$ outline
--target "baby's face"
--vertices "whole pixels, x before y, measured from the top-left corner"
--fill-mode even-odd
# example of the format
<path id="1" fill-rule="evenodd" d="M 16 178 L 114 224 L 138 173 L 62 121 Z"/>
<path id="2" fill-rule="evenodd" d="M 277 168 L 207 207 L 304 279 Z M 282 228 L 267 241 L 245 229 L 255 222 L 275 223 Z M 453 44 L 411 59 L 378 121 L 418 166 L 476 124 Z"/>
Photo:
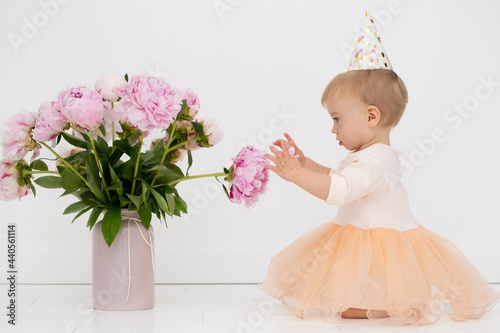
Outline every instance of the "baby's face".
<path id="1" fill-rule="evenodd" d="M 338 140 L 340 145 L 351 151 L 362 149 L 366 143 L 370 141 L 370 129 L 367 124 L 368 120 L 368 116 L 366 112 L 367 105 L 361 102 L 358 98 L 336 93 L 327 99 L 326 107 L 333 121 L 332 133 L 336 135 L 336 140 Z"/>

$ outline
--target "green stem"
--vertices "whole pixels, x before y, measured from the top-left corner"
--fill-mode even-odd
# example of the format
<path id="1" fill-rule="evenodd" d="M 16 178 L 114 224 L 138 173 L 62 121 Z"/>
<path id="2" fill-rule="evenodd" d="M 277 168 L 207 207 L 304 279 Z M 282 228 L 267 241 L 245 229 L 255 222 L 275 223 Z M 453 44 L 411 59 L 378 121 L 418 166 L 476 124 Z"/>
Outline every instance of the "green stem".
<path id="1" fill-rule="evenodd" d="M 59 174 L 59 172 L 55 171 L 33 171 L 23 170 L 23 174 L 29 175 L 30 174 Z"/>
<path id="2" fill-rule="evenodd" d="M 170 145 L 174 139 L 174 135 L 176 128 L 177 122 L 174 122 L 171 132 L 169 134 L 169 139 L 166 145 L 165 146 L 165 151 L 161 160 L 160 165 L 164 165 L 163 164 L 169 151 Z M 157 173 L 158 174 L 159 170 Z M 155 178 L 156 180 L 156 177 Z"/>
<path id="3" fill-rule="evenodd" d="M 137 177 L 138 169 L 140 158 L 140 152 L 139 150 L 135 165 L 133 180 L 131 192 L 132 195 L 134 195 L 135 188 Z M 141 132 L 141 140 L 140 142 L 142 147 L 142 145 L 144 137 L 144 132 Z M 139 208 L 138 206 L 137 208 Z"/>
<path id="4" fill-rule="evenodd" d="M 170 148 L 166 149 L 165 150 L 166 153 L 164 155 L 165 157 L 168 153 L 168 152 L 172 151 L 180 147 L 184 146 L 189 143 L 198 139 L 198 137 L 192 139 L 185 141 L 184 141 Z M 153 179 L 151 186 L 154 185 L 154 184 L 159 173 L 159 170 L 158 170 Z M 163 165 L 163 162 L 162 163 L 159 165 Z M 161 160 L 163 161 L 165 160 Z"/>
<path id="5" fill-rule="evenodd" d="M 218 177 L 228 175 L 224 172 L 220 172 L 218 173 L 205 174 L 190 176 L 184 177 L 168 183 L 170 186 L 178 183 L 185 180 L 202 178 L 213 177 Z"/>
<path id="6" fill-rule="evenodd" d="M 54 150 L 48 145 L 44 142 L 38 142 L 45 147 L 50 151 L 63 163 L 71 170 L 86 184 L 87 184 L 87 180 L 69 163 Z"/>
<path id="7" fill-rule="evenodd" d="M 72 125 L 70 125 L 70 128 L 74 130 L 74 131 L 80 133 L 78 134 L 82 134 L 80 130 L 79 130 L 75 127 Z"/>
<path id="8" fill-rule="evenodd" d="M 169 134 L 169 139 L 166 144 L 165 146 L 165 150 L 159 165 L 163 165 L 168 153 L 170 150 L 169 149 L 170 145 L 174 139 L 174 136 L 177 124 L 177 121 L 173 123 L 173 126 L 171 131 Z M 159 173 L 159 169 L 155 174 L 155 175 L 151 183 L 151 186 L 153 186 L 156 180 Z"/>
<path id="9" fill-rule="evenodd" d="M 167 153 L 176 149 L 184 146 L 189 143 L 197 140 L 198 138 L 199 137 L 195 137 L 195 138 L 184 141 L 176 145 L 171 147 L 171 148 L 166 149 L 166 153 L 169 154 Z M 165 155 L 166 157 L 166 154 Z"/>
<path id="10" fill-rule="evenodd" d="M 101 179 L 109 201 L 110 200 L 111 200 L 109 192 L 106 188 L 107 186 L 104 178 L 104 174 L 101 165 L 97 156 L 97 151 L 95 147 L 95 143 L 93 137 L 93 133 L 94 132 L 90 131 L 89 139 L 93 150 L 94 152 L 94 157 L 100 173 L 101 175 Z"/>

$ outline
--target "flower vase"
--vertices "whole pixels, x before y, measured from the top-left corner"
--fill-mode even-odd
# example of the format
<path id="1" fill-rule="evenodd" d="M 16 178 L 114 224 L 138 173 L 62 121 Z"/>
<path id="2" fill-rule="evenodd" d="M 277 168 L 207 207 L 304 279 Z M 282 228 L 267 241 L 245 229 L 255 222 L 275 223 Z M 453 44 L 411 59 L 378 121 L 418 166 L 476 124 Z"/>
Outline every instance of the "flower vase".
<path id="1" fill-rule="evenodd" d="M 103 236 L 101 222 L 96 223 L 92 231 L 93 245 L 93 269 L 92 273 L 93 295 L 93 304 L 95 309 L 104 310 L 142 310 L 154 308 L 154 293 L 155 289 L 154 270 L 154 237 L 151 225 L 148 231 L 141 222 L 137 213 L 126 210 L 121 210 L 122 224 L 120 231 L 109 248 Z"/>

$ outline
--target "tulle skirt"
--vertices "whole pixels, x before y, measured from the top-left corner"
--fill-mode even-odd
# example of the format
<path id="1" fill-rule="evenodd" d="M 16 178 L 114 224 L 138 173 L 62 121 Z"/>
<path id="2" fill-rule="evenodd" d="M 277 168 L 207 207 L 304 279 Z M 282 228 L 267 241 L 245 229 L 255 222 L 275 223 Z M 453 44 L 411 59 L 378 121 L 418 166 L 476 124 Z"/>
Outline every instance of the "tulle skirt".
<path id="1" fill-rule="evenodd" d="M 342 226 L 329 222 L 310 231 L 284 249 L 271 260 L 266 278 L 258 287 L 280 301 L 299 318 L 306 318 L 312 309 L 320 309 L 326 316 L 326 322 L 336 321 L 340 313 L 350 308 L 367 309 L 368 318 L 375 318 L 370 310 L 385 310 L 391 317 L 405 324 L 429 324 L 438 320 L 443 312 L 448 311 L 451 318 L 456 321 L 479 318 L 496 304 L 500 296 L 466 257 L 453 243 L 422 226 L 404 232 L 389 228 L 360 229 L 350 224 Z"/>

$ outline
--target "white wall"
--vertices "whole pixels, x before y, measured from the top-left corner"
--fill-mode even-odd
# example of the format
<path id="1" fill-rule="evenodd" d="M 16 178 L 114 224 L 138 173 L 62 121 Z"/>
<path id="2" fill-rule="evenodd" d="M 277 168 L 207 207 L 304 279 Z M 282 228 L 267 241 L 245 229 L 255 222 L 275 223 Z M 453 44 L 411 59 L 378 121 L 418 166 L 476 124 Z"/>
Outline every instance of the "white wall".
<path id="1" fill-rule="evenodd" d="M 180 1 L 122 1 L 72 0 L 51 8 L 53 15 L 43 14 L 43 3 L 55 3 L 51 0 L 1 2 L 0 7 L 0 85 L 3 121 L 22 108 L 35 112 L 42 101 L 53 99 L 64 87 L 82 84 L 92 87 L 96 79 L 104 73 L 155 74 L 180 87 L 188 86 L 197 91 L 202 102 L 200 114 L 215 118 L 225 133 L 224 141 L 210 150 L 196 152 L 193 173 L 219 171 L 244 143 L 255 138 L 257 146 L 264 147 L 286 130 L 293 135 L 306 154 L 321 163 L 334 166 L 348 153 L 336 144 L 330 132 L 331 121 L 319 102 L 324 87 L 332 77 L 348 67 L 342 50 L 353 44 L 354 28 L 360 26 L 366 7 L 378 14 L 382 37 L 394 68 L 404 78 L 410 93 L 410 101 L 405 115 L 392 135 L 392 145 L 404 151 L 403 158 L 414 166 L 408 167 L 406 181 L 414 214 L 423 225 L 455 242 L 491 282 L 500 282 L 499 202 L 500 174 L 499 130 L 500 78 L 498 31 L 499 2 L 493 0 L 468 2 L 446 1 L 267 1 L 262 0 Z M 158 223 L 154 223 L 157 239 L 157 282 L 258 282 L 264 278 L 270 258 L 302 234 L 334 217 L 336 210 L 273 175 L 268 190 L 253 210 L 231 204 L 213 180 L 200 180 L 178 186 L 193 213 L 188 217 L 170 220 L 168 229 Z M 2 268 L 6 260 L 5 237 L 7 222 L 17 222 L 18 237 L 19 283 L 89 283 L 91 279 L 91 236 L 85 226 L 85 218 L 70 224 L 72 218 L 61 214 L 72 198 L 58 198 L 61 192 L 39 188 L 37 198 L 29 197 L 19 202 L 1 202 L 0 257 Z M 25 43 L 14 46 L 9 39 L 12 33 L 22 37 L 24 25 L 38 19 L 39 31 L 25 31 Z M 435 129 L 441 130 L 447 138 L 426 155 L 423 150 L 432 148 L 428 141 Z M 475 109 L 467 115 L 447 114 L 456 104 Z M 496 83 L 486 88 L 481 80 L 489 78 Z M 226 3 L 226 12 L 218 12 L 214 6 Z M 477 99 L 476 93 L 489 95 Z"/>

